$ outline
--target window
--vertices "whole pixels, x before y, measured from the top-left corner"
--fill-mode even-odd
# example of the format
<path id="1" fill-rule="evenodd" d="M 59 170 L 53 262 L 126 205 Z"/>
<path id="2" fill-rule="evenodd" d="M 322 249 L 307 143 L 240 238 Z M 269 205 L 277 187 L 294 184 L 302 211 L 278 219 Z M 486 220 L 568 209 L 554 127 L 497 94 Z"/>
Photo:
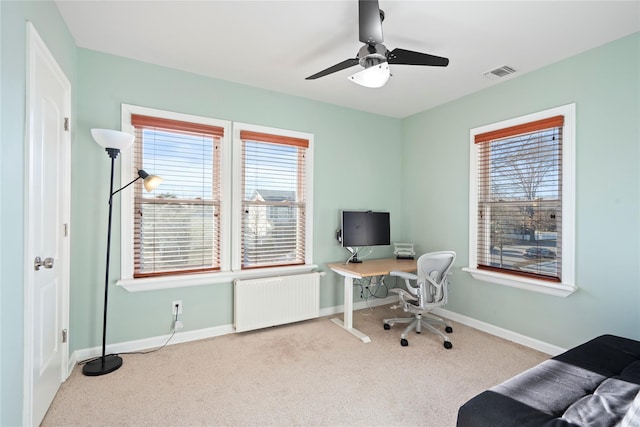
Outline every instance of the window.
<path id="1" fill-rule="evenodd" d="M 220 270 L 220 218 L 221 146 L 225 128 L 205 124 L 173 120 L 136 114 L 131 114 L 131 123 L 135 129 L 134 156 L 134 171 L 145 169 L 164 178 L 164 185 L 151 193 L 144 192 L 140 185 L 135 187 L 133 216 L 134 224 L 134 277 L 146 277 L 159 275 Z"/>
<path id="2" fill-rule="evenodd" d="M 279 265 L 305 264 L 306 216 L 306 159 L 309 143 L 308 139 L 252 131 L 240 129 L 238 145 L 241 144 L 241 177 L 240 181 L 241 207 L 241 268 L 252 268 Z"/>
<path id="3" fill-rule="evenodd" d="M 311 270 L 311 232 L 310 227 L 312 159 L 311 154 L 312 135 L 304 133 L 231 122 L 122 104 L 122 130 L 135 134 L 134 148 L 122 153 L 122 182 L 131 181 L 140 169 L 164 178 L 164 182 L 151 193 L 145 193 L 140 185 L 122 195 L 122 274 L 118 284 L 131 291 L 135 291 L 204 284 L 227 283 L 236 278 L 275 275 L 284 273 Z"/>
<path id="4" fill-rule="evenodd" d="M 470 229 L 470 265 L 466 270 L 478 279 L 556 295 L 567 295 L 574 291 L 574 224 L 574 127 L 575 105 L 571 105 L 471 130 Z"/>

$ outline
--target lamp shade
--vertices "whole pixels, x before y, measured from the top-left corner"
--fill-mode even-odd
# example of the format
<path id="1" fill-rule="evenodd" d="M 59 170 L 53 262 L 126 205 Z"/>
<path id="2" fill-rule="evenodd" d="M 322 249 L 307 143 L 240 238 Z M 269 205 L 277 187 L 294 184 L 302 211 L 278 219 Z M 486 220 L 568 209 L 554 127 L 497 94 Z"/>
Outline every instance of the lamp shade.
<path id="1" fill-rule="evenodd" d="M 91 130 L 92 137 L 98 144 L 106 149 L 108 148 L 122 150 L 126 149 L 131 146 L 134 140 L 134 135 L 119 131 L 108 129 L 103 129 L 95 128 Z"/>
<path id="2" fill-rule="evenodd" d="M 147 192 L 150 192 L 157 188 L 163 181 L 163 178 L 159 176 L 153 175 L 148 174 L 145 170 L 141 169 L 138 172 L 138 177 L 144 179 L 144 187 Z"/>
<path id="3" fill-rule="evenodd" d="M 153 175 L 148 175 L 144 180 L 144 187 L 147 192 L 150 192 L 157 188 L 163 181 L 163 178 L 159 176 Z"/>
<path id="4" fill-rule="evenodd" d="M 390 74 L 389 66 L 387 62 L 383 62 L 360 71 L 348 77 L 350 80 L 360 85 L 371 88 L 378 88 L 384 86 L 387 82 L 389 80 Z"/>

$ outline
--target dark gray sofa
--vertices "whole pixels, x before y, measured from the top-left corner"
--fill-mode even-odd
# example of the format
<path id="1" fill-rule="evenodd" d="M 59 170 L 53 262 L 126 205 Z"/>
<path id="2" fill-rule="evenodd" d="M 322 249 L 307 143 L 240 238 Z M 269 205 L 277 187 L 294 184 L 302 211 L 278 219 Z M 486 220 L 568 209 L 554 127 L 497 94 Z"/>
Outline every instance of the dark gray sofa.
<path id="1" fill-rule="evenodd" d="M 609 335 L 603 335 L 569 350 L 530 369 L 474 397 L 458 409 L 457 427 L 524 427 L 528 426 L 561 427 L 587 426 L 591 427 L 640 426 L 640 341 Z"/>

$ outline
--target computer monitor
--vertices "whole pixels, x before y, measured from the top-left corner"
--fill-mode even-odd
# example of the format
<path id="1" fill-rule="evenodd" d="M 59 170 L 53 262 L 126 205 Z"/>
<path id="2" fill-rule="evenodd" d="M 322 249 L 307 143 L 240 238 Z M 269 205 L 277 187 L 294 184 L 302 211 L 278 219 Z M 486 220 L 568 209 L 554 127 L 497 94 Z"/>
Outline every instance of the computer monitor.
<path id="1" fill-rule="evenodd" d="M 390 217 L 389 212 L 355 211 L 343 210 L 341 217 L 341 243 L 343 247 L 349 247 L 353 248 L 358 247 L 371 246 L 390 245 Z"/>

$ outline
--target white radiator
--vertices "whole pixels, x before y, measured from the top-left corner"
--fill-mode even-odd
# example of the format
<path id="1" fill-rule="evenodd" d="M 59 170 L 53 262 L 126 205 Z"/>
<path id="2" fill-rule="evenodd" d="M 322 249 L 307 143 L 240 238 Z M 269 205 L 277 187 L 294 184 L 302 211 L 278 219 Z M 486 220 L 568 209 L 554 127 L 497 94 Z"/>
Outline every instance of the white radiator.
<path id="1" fill-rule="evenodd" d="M 320 273 L 313 273 L 246 280 L 234 280 L 234 325 L 237 332 L 241 332 L 319 317 L 319 283 Z"/>

